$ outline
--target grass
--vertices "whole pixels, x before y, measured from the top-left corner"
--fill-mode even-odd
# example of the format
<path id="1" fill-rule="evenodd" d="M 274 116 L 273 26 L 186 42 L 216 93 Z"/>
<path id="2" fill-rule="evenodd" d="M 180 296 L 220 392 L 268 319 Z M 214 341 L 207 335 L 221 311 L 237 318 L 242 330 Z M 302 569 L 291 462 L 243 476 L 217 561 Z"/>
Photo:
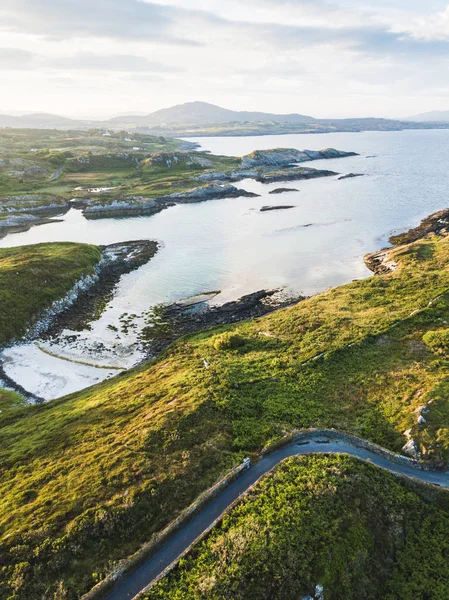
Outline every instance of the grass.
<path id="1" fill-rule="evenodd" d="M 435 462 L 449 460 L 449 361 L 422 342 L 426 333 L 443 328 L 449 321 L 449 237 L 434 237 L 392 250 L 390 258 L 399 264 L 395 272 L 347 284 L 257 320 L 211 330 L 179 340 L 155 361 L 82 392 L 42 406 L 20 409 L 2 419 L 0 453 L 2 489 L 0 510 L 1 552 L 10 558 L 3 567 L 0 597 L 25 600 L 38 596 L 76 599 L 182 510 L 223 471 L 276 438 L 298 427 L 334 427 L 354 433 L 398 452 L 405 442 L 404 431 L 410 428 L 424 455 Z M 425 427 L 417 424 L 417 409 L 432 400 Z M 238 335 L 239 345 L 221 343 Z"/>
<path id="2" fill-rule="evenodd" d="M 449 494 L 405 481 L 349 457 L 303 457 L 290 459 L 261 481 L 223 520 L 215 529 L 184 558 L 174 572 L 159 583 L 145 596 L 145 600 L 225 600 L 295 600 L 314 593 L 317 585 L 323 586 L 325 600 L 413 600 L 417 598 L 439 600 L 449 597 Z"/>
<path id="3" fill-rule="evenodd" d="M 26 405 L 26 402 L 22 396 L 12 391 L 3 389 L 0 388 L 0 418 L 2 418 L 6 415 L 13 413 L 16 410 L 22 408 Z"/>
<path id="4" fill-rule="evenodd" d="M 174 152 L 188 144 L 176 139 L 136 133 L 131 135 L 125 132 L 113 132 L 106 137 L 103 130 L 75 131 L 42 130 L 26 129 L 0 129 L 0 159 L 5 162 L 0 163 L 0 186 L 2 196 L 34 194 L 42 195 L 41 206 L 47 205 L 49 200 L 46 195 L 58 196 L 67 201 L 78 194 L 73 194 L 73 188 L 81 185 L 89 187 L 116 185 L 127 187 L 127 179 L 138 178 L 138 163 L 157 153 L 164 152 Z M 22 203 L 17 199 L 15 209 L 21 209 Z M 55 180 L 51 177 L 61 169 Z"/>
<path id="5" fill-rule="evenodd" d="M 40 244 L 15 248 L 0 249 L 0 346 L 10 342 L 22 336 L 29 325 L 37 320 L 45 309 L 51 306 L 54 301 L 63 297 L 81 277 L 92 273 L 101 256 L 100 248 L 94 246 L 70 243 L 58 243 L 56 244 Z"/>

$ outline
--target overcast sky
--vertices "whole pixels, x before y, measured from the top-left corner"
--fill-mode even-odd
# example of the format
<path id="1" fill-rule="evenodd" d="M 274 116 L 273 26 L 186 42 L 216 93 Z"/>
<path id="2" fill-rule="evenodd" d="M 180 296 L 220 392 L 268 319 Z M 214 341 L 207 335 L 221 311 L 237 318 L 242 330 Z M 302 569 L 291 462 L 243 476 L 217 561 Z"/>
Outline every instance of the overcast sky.
<path id="1" fill-rule="evenodd" d="M 143 114 L 175 104 L 199 99 L 237 110 L 260 110 L 280 113 L 297 112 L 319 117 L 370 116 L 402 117 L 429 110 L 449 110 L 449 4 L 446 0 L 162 0 L 151 2 L 137 0 L 0 0 L 0 111 L 7 112 L 45 111 L 72 116 L 97 117 L 138 112 Z"/>

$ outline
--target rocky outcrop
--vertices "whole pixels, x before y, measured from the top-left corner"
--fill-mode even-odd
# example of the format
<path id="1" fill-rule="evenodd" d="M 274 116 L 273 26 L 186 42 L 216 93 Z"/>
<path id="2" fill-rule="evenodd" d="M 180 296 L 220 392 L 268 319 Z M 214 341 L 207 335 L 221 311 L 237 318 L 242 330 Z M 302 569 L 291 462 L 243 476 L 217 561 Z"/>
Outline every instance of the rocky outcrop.
<path id="1" fill-rule="evenodd" d="M 364 176 L 364 174 L 356 173 L 348 173 L 350 174 L 343 175 L 339 177 L 338 176 L 338 180 L 343 180 L 347 179 L 360 177 Z"/>
<path id="2" fill-rule="evenodd" d="M 86 218 L 91 219 L 126 215 L 143 214 L 151 215 L 161 211 L 169 206 L 169 203 L 157 199 L 138 196 L 130 196 L 125 198 L 109 201 L 87 199 L 81 202 L 84 207 L 83 213 Z"/>
<path id="3" fill-rule="evenodd" d="M 364 261 L 366 265 L 371 271 L 377 275 L 381 275 L 390 273 L 397 269 L 397 262 L 390 259 L 390 249 L 385 249 L 380 251 L 368 254 L 364 256 Z"/>
<path id="4" fill-rule="evenodd" d="M 196 167 L 207 168 L 213 166 L 213 162 L 202 153 L 198 152 L 161 152 L 151 157 L 144 161 L 144 164 L 152 165 L 170 169 L 181 165 L 187 167 Z"/>
<path id="5" fill-rule="evenodd" d="M 285 210 L 289 209 L 294 208 L 294 205 L 280 205 L 276 206 L 263 206 L 260 210 L 260 212 L 274 211 L 279 210 Z"/>
<path id="6" fill-rule="evenodd" d="M 92 320 L 100 314 L 107 302 L 111 300 L 116 286 L 123 275 L 129 273 L 150 261 L 156 253 L 159 247 L 157 242 L 150 240 L 135 240 L 116 243 L 102 247 L 103 255 L 95 270 L 94 274 L 85 278 L 76 284 L 71 292 L 63 299 L 54 303 L 37 325 L 28 332 L 28 339 L 32 339 L 38 336 L 48 340 L 54 338 L 67 329 L 78 331 L 82 330 Z"/>
<path id="7" fill-rule="evenodd" d="M 358 155 L 353 152 L 345 152 L 330 148 L 319 151 L 288 149 L 277 148 L 268 150 L 257 150 L 249 154 L 242 157 L 241 164 L 242 168 L 273 167 L 283 167 L 294 164 L 323 159 L 340 158 Z"/>
<path id="8" fill-rule="evenodd" d="M 270 191 L 269 194 L 280 194 L 290 192 L 297 192 L 300 190 L 293 188 L 288 188 L 280 187 L 282 188 L 277 188 L 273 190 Z"/>
<path id="9" fill-rule="evenodd" d="M 200 202 L 208 200 L 225 198 L 248 197 L 258 197 L 258 194 L 239 189 L 231 185 L 210 184 L 210 185 L 201 186 L 193 189 L 187 192 L 174 193 L 164 197 L 163 200 L 178 203 Z"/>
<path id="10" fill-rule="evenodd" d="M 408 456 L 415 459 L 419 459 L 421 456 L 421 454 L 418 447 L 416 443 L 413 439 L 411 439 L 403 446 L 402 451 L 403 453 Z"/>
<path id="11" fill-rule="evenodd" d="M 333 171 L 313 169 L 311 168 L 295 168 L 291 169 L 282 169 L 274 171 L 268 171 L 256 177 L 256 181 L 263 183 L 271 183 L 285 181 L 307 180 L 311 179 L 338 175 L 339 174 Z"/>
<path id="12" fill-rule="evenodd" d="M 9 233 L 14 233 L 26 231 L 34 226 L 58 221 L 57 219 L 51 219 L 43 217 L 39 217 L 34 215 L 21 213 L 22 214 L 16 214 L 8 215 L 4 218 L 0 218 L 0 238 L 3 237 Z"/>
<path id="13" fill-rule="evenodd" d="M 182 335 L 194 333 L 214 326 L 235 323 L 242 320 L 260 317 L 279 308 L 288 306 L 303 299 L 303 297 L 293 299 L 285 296 L 281 290 L 261 290 L 246 295 L 237 300 L 220 305 L 209 303 L 220 293 L 216 291 L 198 295 L 197 297 L 185 299 L 172 304 L 161 307 L 158 313 L 159 318 L 142 332 L 142 340 L 146 343 L 148 355 L 150 358 L 165 348 L 173 341 Z"/>
<path id="14" fill-rule="evenodd" d="M 0 212 L 13 213 L 44 213 L 50 210 L 64 209 L 68 209 L 69 204 L 65 199 L 52 195 L 13 195 L 2 197 L 0 197 Z"/>
<path id="15" fill-rule="evenodd" d="M 392 236 L 389 239 L 390 243 L 397 246 L 398 245 L 408 244 L 433 234 L 443 235 L 448 233 L 449 223 L 449 209 L 444 209 L 433 214 L 426 218 L 416 227 L 409 230 L 408 232 Z"/>
<path id="16" fill-rule="evenodd" d="M 257 197 L 258 195 L 230 185 L 212 184 L 198 187 L 185 192 L 180 192 L 155 198 L 151 198 L 139 196 L 129 196 L 113 200 L 97 199 L 99 198 L 92 199 L 78 200 L 75 205 L 84 207 L 83 212 L 84 216 L 89 219 L 110 217 L 135 214 L 148 215 L 154 214 L 176 204 L 187 203 L 201 202 L 215 199 L 245 197 Z"/>

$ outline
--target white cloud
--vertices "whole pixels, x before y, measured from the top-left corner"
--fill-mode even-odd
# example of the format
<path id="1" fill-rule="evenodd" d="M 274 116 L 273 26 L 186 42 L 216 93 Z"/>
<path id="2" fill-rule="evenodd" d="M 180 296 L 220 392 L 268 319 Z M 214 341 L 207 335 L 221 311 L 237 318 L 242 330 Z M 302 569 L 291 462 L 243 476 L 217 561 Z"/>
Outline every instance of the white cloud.
<path id="1" fill-rule="evenodd" d="M 399 2 L 394 0 L 217 0 L 41 0 L 1 0 L 0 27 L 4 49 L 0 49 L 0 88 L 2 109 L 20 107 L 57 112 L 108 112 L 151 111 L 171 104 L 199 99 L 239 109 L 309 113 L 317 116 L 400 115 L 440 107 L 446 97 L 444 81 L 448 80 L 449 16 L 447 1 L 437 0 Z M 32 88 L 35 107 L 29 107 L 29 94 L 24 90 Z"/>

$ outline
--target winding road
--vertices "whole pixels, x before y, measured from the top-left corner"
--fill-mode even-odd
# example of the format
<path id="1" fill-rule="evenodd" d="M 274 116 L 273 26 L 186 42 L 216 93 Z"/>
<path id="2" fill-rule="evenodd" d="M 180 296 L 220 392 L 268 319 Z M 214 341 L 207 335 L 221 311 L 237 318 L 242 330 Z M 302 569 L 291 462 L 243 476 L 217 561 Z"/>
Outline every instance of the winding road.
<path id="1" fill-rule="evenodd" d="M 207 532 L 227 509 L 263 476 L 287 458 L 300 455 L 315 454 L 347 454 L 401 476 L 413 478 L 422 482 L 449 488 L 449 471 L 426 471 L 412 464 L 401 464 L 401 458 L 396 459 L 379 454 L 373 444 L 371 450 L 358 445 L 354 438 L 339 433 L 340 439 L 333 439 L 331 434 L 312 432 L 311 433 L 264 457 L 248 469 L 210 501 L 190 520 L 180 529 L 166 540 L 159 549 L 136 569 L 128 573 L 118 580 L 106 596 L 104 600 L 121 600 L 132 599 L 151 586 L 154 581 L 163 574 L 164 570 L 179 559 L 192 543 Z"/>

